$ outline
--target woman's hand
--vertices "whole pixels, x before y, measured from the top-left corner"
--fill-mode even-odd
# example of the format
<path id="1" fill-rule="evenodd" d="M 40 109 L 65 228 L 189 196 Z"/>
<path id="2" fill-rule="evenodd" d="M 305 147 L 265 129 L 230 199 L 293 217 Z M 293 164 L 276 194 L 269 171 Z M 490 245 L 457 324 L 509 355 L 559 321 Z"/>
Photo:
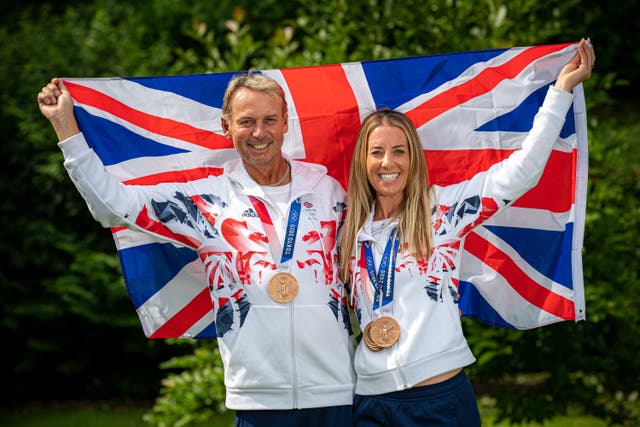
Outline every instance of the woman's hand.
<path id="1" fill-rule="evenodd" d="M 554 87 L 570 92 L 580 83 L 590 78 L 595 61 L 595 54 L 593 46 L 590 41 L 590 39 L 582 39 L 578 45 L 578 52 L 574 58 L 566 65 L 563 68 L 560 72 Z"/>

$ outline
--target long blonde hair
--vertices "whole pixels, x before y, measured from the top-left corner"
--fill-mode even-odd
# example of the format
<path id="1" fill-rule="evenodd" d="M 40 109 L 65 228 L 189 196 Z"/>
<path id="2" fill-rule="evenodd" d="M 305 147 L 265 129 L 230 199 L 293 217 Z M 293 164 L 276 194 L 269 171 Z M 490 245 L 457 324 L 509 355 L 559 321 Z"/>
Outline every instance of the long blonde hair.
<path id="1" fill-rule="evenodd" d="M 370 134 L 376 128 L 385 125 L 398 127 L 402 130 L 408 141 L 410 163 L 407 182 L 404 192 L 403 202 L 399 215 L 399 231 L 401 243 L 408 243 L 410 252 L 419 260 L 426 260 L 430 253 L 433 243 L 431 223 L 431 203 L 427 168 L 421 142 L 414 126 L 408 117 L 403 113 L 389 109 L 379 109 L 367 115 L 363 121 L 358 134 L 351 163 L 348 187 L 348 207 L 345 222 L 343 226 L 340 250 L 341 277 L 345 282 L 349 281 L 349 271 L 351 258 L 356 247 L 356 239 L 359 231 L 366 221 L 373 203 L 376 198 L 376 194 L 367 177 L 367 147 Z"/>

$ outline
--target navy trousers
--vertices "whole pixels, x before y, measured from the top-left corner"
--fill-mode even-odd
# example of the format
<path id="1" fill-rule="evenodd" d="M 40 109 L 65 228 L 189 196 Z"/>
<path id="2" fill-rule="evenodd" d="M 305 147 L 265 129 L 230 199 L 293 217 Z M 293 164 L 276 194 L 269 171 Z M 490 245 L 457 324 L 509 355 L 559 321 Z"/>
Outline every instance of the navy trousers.
<path id="1" fill-rule="evenodd" d="M 459 374 L 441 383 L 388 393 L 380 395 L 356 395 L 354 402 L 355 427 L 410 427 L 415 426 L 448 427 L 477 427 L 481 425 L 480 417 L 474 391 L 470 382 L 463 370 Z"/>
<path id="2" fill-rule="evenodd" d="M 286 410 L 248 410 L 236 411 L 235 427 L 299 427 L 353 427 L 353 406 L 349 405 L 343 406 Z"/>

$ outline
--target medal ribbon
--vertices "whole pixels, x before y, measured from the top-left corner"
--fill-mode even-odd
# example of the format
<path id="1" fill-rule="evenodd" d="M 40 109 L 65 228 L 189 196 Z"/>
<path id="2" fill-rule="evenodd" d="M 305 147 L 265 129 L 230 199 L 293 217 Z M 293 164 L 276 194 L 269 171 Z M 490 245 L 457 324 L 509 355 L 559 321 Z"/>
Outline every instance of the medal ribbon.
<path id="1" fill-rule="evenodd" d="M 373 253 L 370 242 L 365 242 L 362 247 L 369 277 L 374 285 L 375 293 L 373 304 L 374 311 L 392 302 L 395 278 L 395 267 L 398 250 L 400 243 L 399 238 L 396 234 L 396 229 L 394 228 L 389 236 L 380 264 L 376 273 Z"/>
<path id="2" fill-rule="evenodd" d="M 300 215 L 301 205 L 299 198 L 293 201 L 290 208 L 284 240 L 284 246 L 281 246 L 279 239 L 271 218 L 266 207 L 262 201 L 255 197 L 249 195 L 249 198 L 263 225 L 273 257 L 277 261 L 277 254 L 281 253 L 279 264 L 283 264 L 291 260 L 294 250 Z"/>

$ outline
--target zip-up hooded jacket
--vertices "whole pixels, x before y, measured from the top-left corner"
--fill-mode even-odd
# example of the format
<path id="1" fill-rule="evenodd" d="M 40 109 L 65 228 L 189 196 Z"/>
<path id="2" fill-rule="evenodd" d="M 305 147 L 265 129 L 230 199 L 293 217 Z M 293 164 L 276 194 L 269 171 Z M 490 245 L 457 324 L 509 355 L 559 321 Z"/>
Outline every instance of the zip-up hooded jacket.
<path id="1" fill-rule="evenodd" d="M 388 348 L 374 352 L 361 343 L 357 348 L 354 362 L 357 375 L 356 393 L 363 395 L 381 394 L 409 388 L 424 380 L 472 364 L 475 359 L 463 335 L 458 307 L 458 294 L 457 290 L 461 244 L 470 231 L 507 206 L 537 184 L 554 144 L 560 133 L 573 98 L 570 93 L 551 87 L 534 121 L 533 127 L 523 142 L 522 148 L 498 164 L 466 181 L 447 187 L 431 186 L 435 197 L 432 221 L 434 247 L 427 262 L 419 262 L 409 253 L 407 245 L 401 246 L 397 254 L 392 301 L 379 312 L 373 313 L 375 289 L 369 277 L 362 252 L 363 243 L 371 245 L 377 267 L 389 235 L 398 223 L 397 219 L 384 224 L 381 233 L 375 233 L 372 226 L 373 210 L 359 233 L 351 267 L 352 304 L 362 330 L 380 314 L 392 316 L 400 325 L 400 340 Z"/>
<path id="2" fill-rule="evenodd" d="M 106 172 L 99 158 L 87 144 L 81 133 L 59 143 L 65 158 L 64 165 L 95 219 L 105 227 L 124 226 L 156 236 L 197 251 L 205 271 L 214 306 L 219 347 L 224 366 L 227 408 L 242 410 L 311 408 L 352 404 L 355 377 L 352 367 L 354 343 L 342 285 L 338 273 L 336 245 L 338 231 L 343 219 L 344 189 L 327 174 L 323 166 L 290 160 L 292 181 L 289 208 L 294 200 L 300 200 L 300 214 L 292 260 L 283 266 L 271 254 L 265 229 L 249 197 L 253 197 L 270 206 L 262 188 L 251 179 L 240 160 L 229 161 L 224 167 L 224 174 L 184 183 L 166 183 L 149 186 L 124 186 Z M 268 294 L 268 281 L 283 268 L 299 281 L 299 293 L 293 301 L 286 303 L 275 302 Z"/>

